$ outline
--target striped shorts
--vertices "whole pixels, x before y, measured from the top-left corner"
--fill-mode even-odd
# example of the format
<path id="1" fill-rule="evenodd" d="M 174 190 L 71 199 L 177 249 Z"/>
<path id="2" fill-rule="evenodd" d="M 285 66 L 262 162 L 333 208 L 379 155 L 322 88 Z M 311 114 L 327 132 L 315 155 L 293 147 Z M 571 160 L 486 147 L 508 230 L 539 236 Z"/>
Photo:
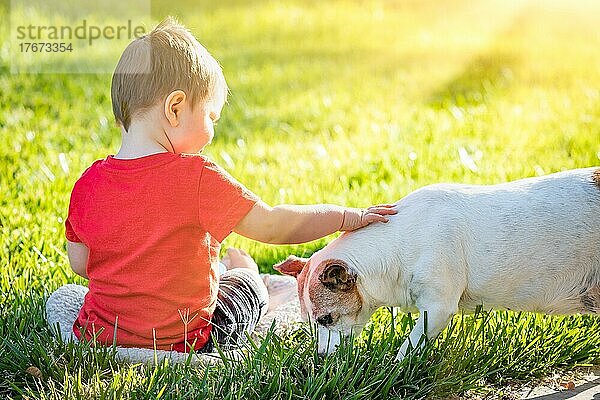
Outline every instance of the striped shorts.
<path id="1" fill-rule="evenodd" d="M 214 342 L 216 342 L 222 350 L 228 350 L 241 345 L 246 341 L 247 335 L 253 331 L 259 320 L 267 311 L 269 302 L 268 292 L 259 274 L 246 268 L 237 268 L 224 272 L 220 277 L 216 308 L 211 319 L 212 327 L 211 335 L 212 339 L 202 348 L 202 352 L 214 352 Z"/>

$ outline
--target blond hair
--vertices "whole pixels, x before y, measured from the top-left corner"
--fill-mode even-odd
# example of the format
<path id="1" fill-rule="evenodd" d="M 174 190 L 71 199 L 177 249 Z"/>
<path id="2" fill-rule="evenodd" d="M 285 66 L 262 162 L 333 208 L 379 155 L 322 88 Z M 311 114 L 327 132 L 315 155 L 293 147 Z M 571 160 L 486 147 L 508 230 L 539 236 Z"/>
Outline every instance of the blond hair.
<path id="1" fill-rule="evenodd" d="M 168 17 L 149 33 L 131 42 L 123 52 L 113 74 L 111 88 L 111 98 L 116 121 L 127 131 L 133 117 L 166 98 L 174 90 L 183 90 L 194 106 L 198 102 L 220 97 L 226 101 L 228 89 L 220 65 L 183 25 L 179 24 L 174 18 Z"/>

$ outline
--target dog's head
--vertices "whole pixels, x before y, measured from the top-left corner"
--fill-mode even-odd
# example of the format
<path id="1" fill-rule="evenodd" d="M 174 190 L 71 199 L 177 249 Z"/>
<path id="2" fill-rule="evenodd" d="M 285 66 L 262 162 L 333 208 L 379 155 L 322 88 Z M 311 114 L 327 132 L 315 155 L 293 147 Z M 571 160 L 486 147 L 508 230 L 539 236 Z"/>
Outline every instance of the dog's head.
<path id="1" fill-rule="evenodd" d="M 298 291 L 303 318 L 317 323 L 319 328 L 319 353 L 332 352 L 339 343 L 340 336 L 347 336 L 360 331 L 369 318 L 371 313 L 365 309 L 359 289 L 359 278 L 347 262 L 339 258 L 328 257 L 322 250 L 308 259 L 291 256 L 286 260 L 273 267 L 282 273 L 296 277 L 298 282 Z"/>

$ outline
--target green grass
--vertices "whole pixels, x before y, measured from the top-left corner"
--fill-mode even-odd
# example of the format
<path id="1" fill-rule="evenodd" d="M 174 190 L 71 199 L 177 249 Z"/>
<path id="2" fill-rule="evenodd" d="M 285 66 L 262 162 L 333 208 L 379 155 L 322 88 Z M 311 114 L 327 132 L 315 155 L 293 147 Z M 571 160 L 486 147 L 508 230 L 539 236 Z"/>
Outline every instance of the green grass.
<path id="1" fill-rule="evenodd" d="M 373 1 L 285 1 L 241 2 L 153 2 L 153 17 L 157 20 L 168 14 L 178 15 L 223 65 L 232 93 L 207 154 L 270 204 L 327 202 L 355 206 L 394 201 L 417 188 L 435 182 L 494 183 L 600 163 L 600 35 L 600 5 L 594 1 Z M 371 398 L 440 396 L 494 390 L 500 395 L 506 383 L 528 381 L 557 369 L 600 363 L 600 324 L 598 318 L 577 316 L 563 318 L 501 312 L 454 318 L 453 324 L 420 355 L 395 365 L 392 361 L 413 320 L 409 315 L 392 322 L 388 310 L 379 310 L 361 337 L 329 358 L 317 357 L 313 337 L 306 326 L 285 339 L 272 335 L 241 362 L 206 368 L 161 364 L 156 366 L 118 365 L 110 351 L 91 352 L 83 345 L 65 344 L 56 339 L 44 321 L 44 298 L 65 282 L 84 282 L 70 271 L 65 254 L 63 224 L 71 187 L 82 171 L 93 161 L 117 150 L 120 138 L 112 120 L 109 93 L 110 75 L 11 74 L 6 26 L 0 32 L 0 368 L 0 397 L 61 399 L 116 398 Z M 307 255 L 324 246 L 330 238 L 299 246 L 269 246 L 233 236 L 223 245 L 247 248 L 265 272 L 288 254 Z M 42 380 L 25 372 L 30 365 L 40 368 Z M 469 169 L 459 151 L 471 157 L 477 168 Z M 9 6 L 0 2 L 2 21 L 8 18 Z"/>

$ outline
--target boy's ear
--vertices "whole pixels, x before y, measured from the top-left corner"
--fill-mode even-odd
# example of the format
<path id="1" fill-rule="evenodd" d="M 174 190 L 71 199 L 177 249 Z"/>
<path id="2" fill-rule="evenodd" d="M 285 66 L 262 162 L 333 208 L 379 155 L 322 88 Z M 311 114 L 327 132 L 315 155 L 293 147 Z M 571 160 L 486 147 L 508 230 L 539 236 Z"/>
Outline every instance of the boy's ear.
<path id="1" fill-rule="evenodd" d="M 273 268 L 283 274 L 292 276 L 296 277 L 300 274 L 303 269 L 307 264 L 309 259 L 305 258 L 301 258 L 291 255 L 284 261 L 280 263 L 273 266 Z"/>
<path id="2" fill-rule="evenodd" d="M 185 92 L 181 90 L 175 90 L 169 94 L 165 100 L 164 106 L 164 110 L 165 116 L 169 122 L 172 127 L 177 127 L 179 124 L 180 114 L 187 100 L 187 97 Z"/>

